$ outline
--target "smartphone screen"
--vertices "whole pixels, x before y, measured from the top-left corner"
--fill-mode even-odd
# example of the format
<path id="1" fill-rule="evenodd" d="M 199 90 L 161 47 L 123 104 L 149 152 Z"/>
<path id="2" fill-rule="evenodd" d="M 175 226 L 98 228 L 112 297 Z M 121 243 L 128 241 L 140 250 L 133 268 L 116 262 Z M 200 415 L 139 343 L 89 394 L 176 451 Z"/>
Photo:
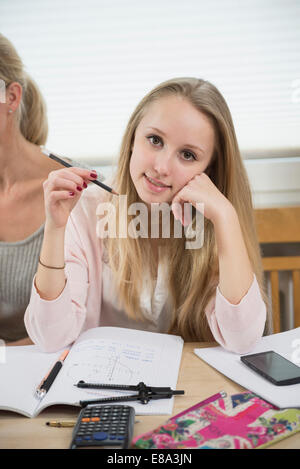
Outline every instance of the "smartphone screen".
<path id="1" fill-rule="evenodd" d="M 300 367 L 273 351 L 268 351 L 266 352 L 243 356 L 240 359 L 248 366 L 276 385 L 287 385 L 300 383 Z"/>

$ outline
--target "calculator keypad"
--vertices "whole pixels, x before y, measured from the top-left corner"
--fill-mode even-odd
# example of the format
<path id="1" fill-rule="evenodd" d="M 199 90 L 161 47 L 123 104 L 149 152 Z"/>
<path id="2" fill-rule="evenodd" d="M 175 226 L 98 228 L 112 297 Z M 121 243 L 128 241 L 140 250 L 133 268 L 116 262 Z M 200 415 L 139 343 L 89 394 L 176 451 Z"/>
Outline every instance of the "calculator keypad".
<path id="1" fill-rule="evenodd" d="M 134 421 L 134 410 L 132 407 L 123 405 L 109 405 L 105 406 L 92 406 L 84 408 L 80 413 L 73 435 L 73 439 L 71 447 L 90 446 L 113 445 L 117 444 L 121 447 L 127 447 L 128 437 L 131 439 Z"/>

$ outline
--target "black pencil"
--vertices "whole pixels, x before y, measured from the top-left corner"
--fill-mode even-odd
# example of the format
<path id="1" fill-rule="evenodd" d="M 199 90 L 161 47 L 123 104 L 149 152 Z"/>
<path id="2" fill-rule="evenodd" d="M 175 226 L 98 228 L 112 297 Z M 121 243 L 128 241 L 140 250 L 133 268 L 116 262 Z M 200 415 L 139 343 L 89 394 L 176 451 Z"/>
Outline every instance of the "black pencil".
<path id="1" fill-rule="evenodd" d="M 68 163 L 68 162 L 53 154 L 48 151 L 47 149 L 43 148 L 42 149 L 42 153 L 44 154 L 53 160 L 54 160 L 59 163 L 66 167 L 74 167 L 74 164 Z M 96 179 L 97 180 L 89 180 L 93 183 L 97 185 L 107 191 L 115 195 L 120 195 L 110 187 L 108 186 Z M 78 166 L 80 167 L 80 163 Z"/>

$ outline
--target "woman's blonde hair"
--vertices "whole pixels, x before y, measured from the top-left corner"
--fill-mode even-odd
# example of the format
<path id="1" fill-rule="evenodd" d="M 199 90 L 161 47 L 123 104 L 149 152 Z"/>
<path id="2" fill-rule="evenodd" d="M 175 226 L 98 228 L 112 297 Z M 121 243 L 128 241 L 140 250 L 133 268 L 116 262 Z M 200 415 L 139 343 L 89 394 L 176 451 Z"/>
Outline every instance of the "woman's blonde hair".
<path id="1" fill-rule="evenodd" d="M 4 81 L 6 88 L 13 82 L 18 82 L 22 87 L 22 100 L 15 114 L 21 132 L 25 139 L 37 145 L 45 145 L 48 134 L 48 123 L 46 111 L 46 105 L 37 85 L 24 69 L 23 63 L 12 43 L 4 36 L 0 33 L 0 79 Z"/>
<path id="2" fill-rule="evenodd" d="M 175 95 L 185 98 L 198 110 L 208 116 L 215 130 L 215 149 L 207 173 L 217 187 L 233 205 L 237 212 L 251 263 L 264 299 L 266 299 L 263 284 L 263 274 L 254 221 L 251 194 L 247 176 L 239 150 L 231 115 L 225 100 L 215 86 L 207 81 L 195 78 L 178 78 L 163 82 L 145 96 L 135 109 L 129 121 L 122 141 L 117 172 L 113 184 L 118 193 L 127 195 L 127 206 L 140 200 L 131 179 L 129 167 L 132 147 L 134 143 L 135 131 L 151 103 L 169 95 Z M 209 341 L 213 340 L 204 310 L 215 295 L 218 282 L 218 259 L 213 224 L 205 218 L 204 227 L 204 245 L 198 249 L 185 249 L 186 238 L 173 238 L 164 243 L 163 252 L 168 267 L 168 285 L 173 308 L 173 313 L 169 333 L 180 334 L 186 341 Z M 109 262 L 117 283 L 120 302 L 130 318 L 143 318 L 140 304 L 140 295 L 146 270 L 148 269 L 154 282 L 157 268 L 149 240 L 127 236 L 125 239 L 109 237 L 104 240 Z M 117 223 L 119 219 L 119 197 L 110 197 L 110 202 L 115 205 Z M 129 224 L 131 218 L 127 215 Z"/>

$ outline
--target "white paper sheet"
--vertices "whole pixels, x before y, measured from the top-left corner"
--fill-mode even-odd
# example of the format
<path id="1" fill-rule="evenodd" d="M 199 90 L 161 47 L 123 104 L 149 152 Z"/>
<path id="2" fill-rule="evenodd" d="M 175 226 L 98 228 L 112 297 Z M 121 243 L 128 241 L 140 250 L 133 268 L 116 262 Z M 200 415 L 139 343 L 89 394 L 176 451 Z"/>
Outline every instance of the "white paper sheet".
<path id="1" fill-rule="evenodd" d="M 220 346 L 217 347 L 193 349 L 197 356 L 222 373 L 234 381 L 271 403 L 280 408 L 300 408 L 300 384 L 285 386 L 278 386 L 273 384 L 262 377 L 241 362 L 239 355 L 229 352 Z M 273 350 L 299 366 L 300 364 L 300 327 L 292 330 L 268 336 L 262 338 L 256 346 L 249 354 Z"/>

